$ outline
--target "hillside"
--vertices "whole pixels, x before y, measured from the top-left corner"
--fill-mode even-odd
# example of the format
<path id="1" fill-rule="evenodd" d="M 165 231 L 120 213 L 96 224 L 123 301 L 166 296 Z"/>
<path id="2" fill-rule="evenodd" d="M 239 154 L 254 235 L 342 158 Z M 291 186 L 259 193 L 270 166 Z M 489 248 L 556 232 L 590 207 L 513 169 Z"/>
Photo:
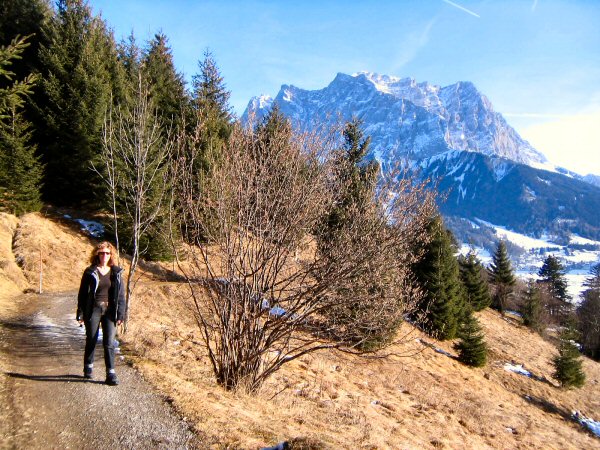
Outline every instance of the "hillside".
<path id="1" fill-rule="evenodd" d="M 482 369 L 469 369 L 439 350 L 454 355 L 451 343 L 439 343 L 406 325 L 402 331 L 407 334 L 406 342 L 391 349 L 393 355 L 386 359 L 365 359 L 337 352 L 316 353 L 291 363 L 269 380 L 257 397 L 224 391 L 216 385 L 200 344 L 201 339 L 188 303 L 184 284 L 168 280 L 172 265 L 148 265 L 143 267 L 137 295 L 132 304 L 130 330 L 121 338 L 126 358 L 169 399 L 203 439 L 216 449 L 234 448 L 255 449 L 295 438 L 299 448 L 475 448 L 600 449 L 600 441 L 571 418 L 573 410 L 600 421 L 600 364 L 584 358 L 587 383 L 582 389 L 566 391 L 559 389 L 551 378 L 551 359 L 556 353 L 554 346 L 515 322 L 488 310 L 478 315 L 491 350 L 488 365 Z M 20 219 L 0 213 L 0 317 L 9 312 L 13 297 L 25 289 L 37 290 L 39 283 L 39 258 L 42 253 L 43 289 L 47 292 L 76 291 L 91 243 L 74 222 L 51 213 L 47 215 L 29 214 Z M 533 376 L 527 377 L 504 369 L 507 363 L 524 366 Z"/>

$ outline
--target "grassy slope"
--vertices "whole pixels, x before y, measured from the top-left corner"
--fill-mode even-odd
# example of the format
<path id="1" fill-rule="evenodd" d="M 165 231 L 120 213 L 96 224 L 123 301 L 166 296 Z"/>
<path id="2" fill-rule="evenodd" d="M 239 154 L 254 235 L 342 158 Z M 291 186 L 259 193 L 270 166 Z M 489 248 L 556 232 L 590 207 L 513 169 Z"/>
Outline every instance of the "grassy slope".
<path id="1" fill-rule="evenodd" d="M 583 389 L 567 391 L 559 389 L 552 380 L 551 359 L 556 352 L 555 347 L 516 323 L 507 320 L 492 311 L 485 311 L 478 316 L 485 329 L 491 352 L 489 364 L 483 369 L 470 369 L 422 344 L 418 337 L 453 354 L 451 344 L 436 342 L 413 329 L 406 343 L 392 349 L 397 355 L 384 360 L 368 360 L 333 352 L 322 352 L 291 363 L 271 379 L 257 397 L 226 392 L 216 386 L 200 343 L 200 335 L 194 323 L 184 285 L 164 281 L 150 266 L 144 273 L 131 309 L 130 331 L 123 337 L 132 363 L 167 396 L 203 437 L 210 448 L 254 448 L 300 437 L 326 448 L 514 448 L 565 449 L 600 448 L 600 439 L 593 437 L 569 418 L 573 409 L 600 421 L 600 364 L 584 358 L 587 383 Z M 32 214 L 19 220 L 0 213 L 0 315 L 11 309 L 11 296 L 27 287 L 38 288 L 39 247 L 43 249 L 44 291 L 76 290 L 90 247 L 90 241 L 68 222 Z M 524 364 L 540 381 L 505 371 L 503 367 L 506 362 Z M 24 260 L 23 271 L 16 270 L 15 255 Z"/>

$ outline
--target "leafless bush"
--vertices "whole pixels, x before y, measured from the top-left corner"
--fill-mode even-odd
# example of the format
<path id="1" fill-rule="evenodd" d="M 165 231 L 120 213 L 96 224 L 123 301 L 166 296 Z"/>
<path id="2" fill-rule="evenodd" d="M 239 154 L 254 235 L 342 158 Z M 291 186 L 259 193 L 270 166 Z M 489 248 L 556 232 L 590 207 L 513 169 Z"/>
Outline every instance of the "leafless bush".
<path id="1" fill-rule="evenodd" d="M 195 308 L 195 313 L 217 381 L 228 389 L 257 390 L 265 379 L 287 362 L 313 351 L 357 343 L 346 335 L 356 327 L 370 328 L 382 321 L 398 326 L 402 316 L 420 295 L 412 280 L 408 266 L 416 256 L 410 251 L 415 240 L 421 239 L 424 218 L 434 203 L 422 186 L 415 188 L 408 178 L 380 189 L 371 207 L 356 212 L 356 219 L 322 252 L 315 249 L 314 234 L 335 203 L 335 194 L 331 188 L 330 142 L 312 135 L 292 133 L 288 126 L 275 127 L 267 132 L 236 126 L 224 154 L 214 163 L 210 179 L 201 180 L 193 170 L 195 154 L 182 147 L 175 174 L 177 208 L 186 238 L 186 261 L 179 264 L 188 281 Z M 352 321 L 345 320 L 342 328 L 325 313 L 333 309 L 352 312 Z M 214 217 L 217 225 L 203 223 L 202 217 Z M 207 195 L 198 196 L 200 186 Z"/>

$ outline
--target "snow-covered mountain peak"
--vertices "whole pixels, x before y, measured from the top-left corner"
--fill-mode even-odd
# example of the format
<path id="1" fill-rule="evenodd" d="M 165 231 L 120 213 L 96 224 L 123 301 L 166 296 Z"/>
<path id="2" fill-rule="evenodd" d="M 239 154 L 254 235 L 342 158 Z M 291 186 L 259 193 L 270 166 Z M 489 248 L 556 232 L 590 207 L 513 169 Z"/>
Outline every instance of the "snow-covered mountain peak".
<path id="1" fill-rule="evenodd" d="M 277 103 L 282 111 L 302 128 L 311 129 L 339 117 L 344 121 L 356 116 L 363 120 L 365 130 L 371 136 L 373 155 L 383 164 L 389 161 L 426 158 L 450 150 L 476 152 L 491 156 L 497 156 L 530 165 L 539 165 L 547 162 L 546 158 L 520 137 L 499 113 L 495 112 L 491 103 L 471 82 L 463 81 L 443 87 L 425 82 L 419 82 L 409 77 L 403 78 L 369 72 L 360 72 L 353 75 L 338 73 L 333 81 L 325 88 L 311 91 L 284 84 L 274 100 L 264 97 L 250 102 L 248 110 L 254 110 L 258 117 L 266 113 L 273 103 Z"/>

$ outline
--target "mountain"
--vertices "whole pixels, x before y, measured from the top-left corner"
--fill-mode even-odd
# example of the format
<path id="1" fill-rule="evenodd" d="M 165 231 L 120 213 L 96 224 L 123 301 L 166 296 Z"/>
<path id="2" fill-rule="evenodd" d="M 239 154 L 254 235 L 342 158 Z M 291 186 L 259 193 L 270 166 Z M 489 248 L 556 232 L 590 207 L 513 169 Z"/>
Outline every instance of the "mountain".
<path id="1" fill-rule="evenodd" d="M 371 147 L 375 156 L 383 163 L 407 159 L 421 159 L 451 150 L 471 151 L 493 156 L 499 156 L 530 165 L 547 165 L 546 157 L 536 150 L 510 127 L 499 113 L 494 112 L 490 101 L 469 82 L 459 82 L 446 87 L 417 82 L 410 78 L 399 78 L 367 73 L 361 73 L 354 76 L 339 73 L 325 89 L 310 91 L 284 84 L 275 99 L 264 96 L 252 99 L 243 117 L 253 112 L 259 119 L 275 102 L 282 112 L 301 128 L 310 129 L 340 119 L 345 122 L 355 115 L 364 120 L 365 132 L 373 138 Z"/>
<path id="2" fill-rule="evenodd" d="M 600 176 L 592 174 L 589 174 L 583 177 L 583 179 L 587 182 L 589 183 L 597 186 L 600 187 Z"/>
<path id="3" fill-rule="evenodd" d="M 440 208 L 451 223 L 484 221 L 530 235 L 537 236 L 550 233 L 565 241 L 569 233 L 600 241 L 600 187 L 571 172 L 553 166 L 509 125 L 500 113 L 494 111 L 492 104 L 472 83 L 462 81 L 443 88 L 409 78 L 400 78 L 363 72 L 355 75 L 338 74 L 326 88 L 311 91 L 284 84 L 275 98 L 264 96 L 252 98 L 241 120 L 254 116 L 258 120 L 275 104 L 299 129 L 310 129 L 343 123 L 356 116 L 362 120 L 365 133 L 372 137 L 370 157 L 379 161 L 384 172 L 400 163 L 407 164 L 425 177 L 432 179 L 447 198 L 440 203 Z M 457 226 L 454 230 L 464 242 L 475 237 L 461 232 L 468 227 Z"/>

